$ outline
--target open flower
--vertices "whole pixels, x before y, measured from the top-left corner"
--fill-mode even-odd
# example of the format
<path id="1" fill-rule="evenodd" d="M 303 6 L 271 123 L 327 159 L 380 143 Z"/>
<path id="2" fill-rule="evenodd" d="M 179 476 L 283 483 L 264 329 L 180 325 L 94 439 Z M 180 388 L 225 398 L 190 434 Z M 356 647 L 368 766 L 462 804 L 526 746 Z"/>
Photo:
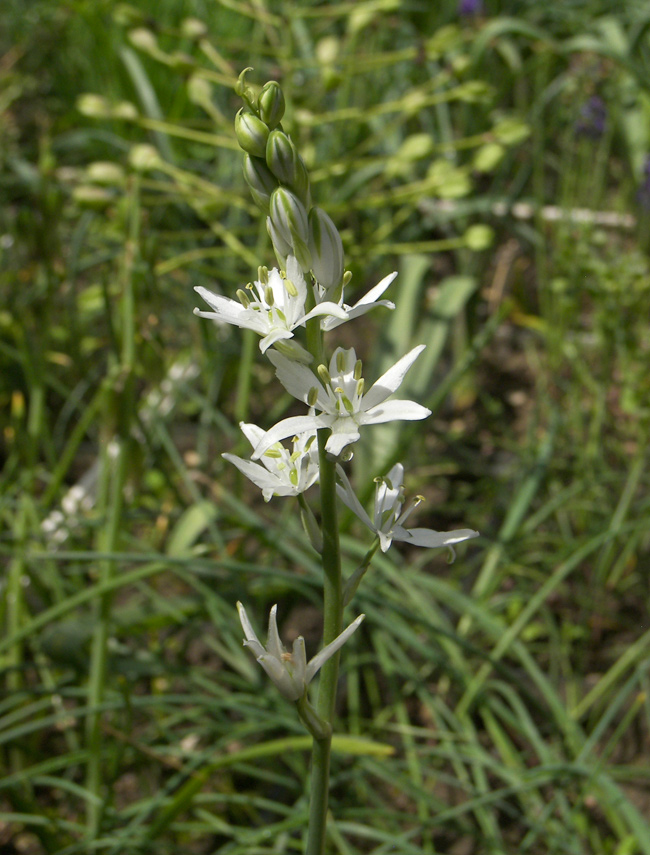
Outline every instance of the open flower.
<path id="1" fill-rule="evenodd" d="M 291 435 L 313 434 L 319 428 L 331 428 L 325 450 L 336 456 L 348 445 L 358 440 L 360 426 L 399 420 L 418 420 L 430 416 L 430 410 L 412 401 L 404 400 L 386 400 L 401 385 L 406 373 L 425 346 L 421 344 L 401 358 L 364 394 L 364 381 L 361 375 L 361 361 L 357 359 L 354 348 L 347 349 L 337 348 L 331 358 L 329 369 L 321 365 L 318 371 L 322 384 L 310 369 L 275 352 L 268 354 L 276 369 L 276 375 L 289 393 L 321 413 L 292 417 L 282 420 L 267 432 L 253 454 L 253 459 L 259 459 L 271 445 Z"/>
<path id="2" fill-rule="evenodd" d="M 290 451 L 278 442 L 269 447 L 261 458 L 262 465 L 226 452 L 221 456 L 235 465 L 241 472 L 261 489 L 264 500 L 268 502 L 274 496 L 296 496 L 305 491 L 317 481 L 319 475 L 318 452 L 315 435 L 304 434 L 293 439 L 293 450 Z M 241 422 L 240 428 L 254 449 L 264 440 L 265 431 L 253 424 Z"/>
<path id="3" fill-rule="evenodd" d="M 272 607 L 269 618 L 267 648 L 260 643 L 247 616 L 244 606 L 239 601 L 237 605 L 239 616 L 246 639 L 244 645 L 250 647 L 258 661 L 284 697 L 292 701 L 296 701 L 303 697 L 310 682 L 325 662 L 334 655 L 359 626 L 366 615 L 361 614 L 334 640 L 307 663 L 304 640 L 302 635 L 295 639 L 292 652 L 290 654 L 281 643 L 277 627 L 277 604 Z"/>
<path id="4" fill-rule="evenodd" d="M 212 308 L 211 312 L 194 309 L 194 313 L 198 316 L 232 324 L 241 328 L 248 328 L 263 336 L 260 342 L 260 350 L 264 353 L 272 345 L 281 340 L 292 338 L 294 329 L 305 324 L 307 320 L 317 316 L 332 316 L 343 321 L 347 319 L 346 311 L 334 302 L 323 302 L 305 314 L 307 288 L 301 268 L 293 256 L 289 256 L 286 265 L 286 279 L 275 267 L 267 274 L 264 269 L 253 285 L 246 286 L 249 293 L 240 289 L 237 293 L 238 301 L 216 294 L 200 286 L 194 288 Z"/>
<path id="5" fill-rule="evenodd" d="M 362 315 L 378 306 L 383 306 L 392 310 L 395 308 L 395 304 L 388 300 L 380 300 L 378 299 L 390 285 L 397 276 L 397 272 L 393 272 L 384 278 L 356 303 L 352 306 L 344 304 L 342 294 L 339 305 L 346 314 L 345 320 L 332 314 L 322 318 L 321 323 L 321 327 L 325 332 L 333 329 L 346 321 Z M 323 297 L 323 294 L 317 294 L 317 301 Z"/>
<path id="6" fill-rule="evenodd" d="M 378 536 L 382 552 L 387 552 L 393 540 L 406 542 L 412 545 L 430 548 L 447 547 L 479 535 L 477 531 L 463 529 L 450 532 L 439 532 L 431 529 L 421 528 L 406 529 L 403 525 L 416 507 L 423 501 L 423 497 L 417 496 L 402 510 L 404 501 L 403 466 L 398 463 L 392 467 L 387 476 L 376 478 L 375 502 L 373 519 L 368 515 L 356 496 L 344 471 L 341 466 L 336 466 L 341 483 L 337 487 L 337 493 L 346 506 L 369 528 Z"/>

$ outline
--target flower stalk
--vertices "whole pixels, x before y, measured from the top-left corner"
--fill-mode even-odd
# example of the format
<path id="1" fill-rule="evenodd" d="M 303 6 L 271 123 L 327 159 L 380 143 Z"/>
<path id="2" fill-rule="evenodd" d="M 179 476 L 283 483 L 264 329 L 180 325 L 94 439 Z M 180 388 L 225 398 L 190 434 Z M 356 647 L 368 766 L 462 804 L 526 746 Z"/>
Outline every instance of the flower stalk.
<path id="1" fill-rule="evenodd" d="M 292 396 L 307 406 L 308 414 L 288 417 L 267 430 L 243 421 L 239 425 L 253 448 L 249 460 L 225 452 L 223 456 L 260 488 L 265 502 L 278 496 L 298 498 L 304 528 L 315 551 L 321 556 L 323 576 L 323 648 L 307 663 L 304 639 L 296 638 L 290 653 L 281 642 L 277 625 L 277 605 L 271 608 L 266 648 L 261 644 L 241 602 L 238 608 L 246 644 L 284 699 L 295 704 L 299 718 L 313 738 L 309 816 L 305 850 L 308 855 L 324 855 L 332 737 L 335 717 L 341 648 L 364 620 L 361 614 L 343 630 L 343 609 L 351 602 L 378 549 L 387 552 L 394 540 L 425 548 L 448 547 L 478 534 L 468 528 L 448 533 L 404 526 L 422 498 L 404 504 L 403 467 L 398 463 L 377 483 L 374 514 L 369 515 L 355 494 L 341 463 L 350 458 L 348 447 L 358 441 L 364 427 L 397 420 L 421 420 L 432 412 L 416 402 L 392 397 L 425 345 L 414 346 L 373 384 L 367 383 L 354 348 L 337 347 L 327 359 L 323 334 L 378 307 L 395 309 L 393 302 L 381 298 L 397 274 L 388 275 L 353 305 L 346 304 L 344 292 L 352 276 L 344 267 L 344 248 L 338 229 L 324 210 L 312 205 L 308 170 L 296 146 L 281 125 L 285 104 L 281 87 L 271 80 L 258 95 L 244 81 L 249 68 L 241 74 L 236 89 L 245 104 L 235 118 L 235 132 L 244 154 L 244 175 L 256 203 L 263 210 L 279 268 L 259 267 L 257 280 L 236 292 L 236 300 L 197 286 L 196 290 L 212 311 L 194 310 L 200 317 L 250 330 L 260 336 L 259 349 L 274 367 L 278 380 Z M 343 580 L 337 502 L 346 505 L 375 536 L 362 562 L 347 580 Z M 307 499 L 306 492 L 317 485 L 320 492 L 319 519 Z M 309 700 L 309 684 L 320 671 L 317 704 Z"/>

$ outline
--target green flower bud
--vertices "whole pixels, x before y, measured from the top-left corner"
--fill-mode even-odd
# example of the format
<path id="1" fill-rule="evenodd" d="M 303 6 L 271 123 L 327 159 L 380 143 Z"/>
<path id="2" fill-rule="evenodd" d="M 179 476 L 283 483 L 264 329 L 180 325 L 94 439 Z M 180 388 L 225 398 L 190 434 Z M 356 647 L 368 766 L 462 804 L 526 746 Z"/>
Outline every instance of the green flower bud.
<path id="1" fill-rule="evenodd" d="M 292 247 L 274 226 L 270 216 L 266 218 L 267 231 L 272 242 L 275 253 L 282 268 L 286 267 L 286 261 L 288 256 L 292 254 Z"/>
<path id="2" fill-rule="evenodd" d="M 286 134 L 278 130 L 274 130 L 269 135 L 266 147 L 266 161 L 269 168 L 282 185 L 286 185 L 298 196 L 305 206 L 309 207 L 309 179 L 307 169 L 294 144 Z"/>
<path id="3" fill-rule="evenodd" d="M 323 289 L 328 291 L 338 288 L 342 281 L 344 260 L 342 240 L 339 233 L 330 217 L 321 208 L 313 207 L 309 213 L 309 248 L 312 258 L 312 269 L 314 276 Z"/>
<path id="4" fill-rule="evenodd" d="M 285 111 L 285 100 L 283 92 L 279 84 L 275 81 L 269 81 L 263 87 L 258 97 L 258 109 L 261 120 L 272 130 L 281 122 Z"/>
<path id="5" fill-rule="evenodd" d="M 271 193 L 279 186 L 277 181 L 264 162 L 261 158 L 251 156 L 247 154 L 244 156 L 243 169 L 245 179 L 250 188 L 252 197 L 256 204 L 267 213 L 269 209 Z"/>
<path id="6" fill-rule="evenodd" d="M 307 213 L 305 207 L 297 196 L 289 190 L 283 187 L 279 187 L 271 194 L 270 209 L 270 216 L 274 230 L 278 233 L 283 242 L 291 246 L 291 252 L 296 258 L 305 273 L 311 268 L 311 258 L 308 247 L 309 233 L 309 226 Z"/>
<path id="7" fill-rule="evenodd" d="M 237 114 L 235 118 L 235 131 L 237 138 L 239 144 L 244 151 L 251 155 L 262 158 L 265 156 L 267 141 L 269 135 L 269 131 L 266 125 L 257 117 L 251 113 L 245 112 L 241 109 Z"/>

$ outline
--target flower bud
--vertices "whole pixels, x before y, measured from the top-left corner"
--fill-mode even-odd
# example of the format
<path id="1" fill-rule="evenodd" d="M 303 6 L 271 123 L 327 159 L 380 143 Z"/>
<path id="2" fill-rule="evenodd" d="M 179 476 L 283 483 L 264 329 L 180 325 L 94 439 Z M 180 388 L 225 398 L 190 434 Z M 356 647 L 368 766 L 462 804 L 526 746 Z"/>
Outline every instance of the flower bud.
<path id="1" fill-rule="evenodd" d="M 267 230 L 280 265 L 282 268 L 286 267 L 286 261 L 288 256 L 292 254 L 292 248 L 274 226 L 270 215 L 266 220 Z"/>
<path id="2" fill-rule="evenodd" d="M 272 130 L 281 122 L 285 111 L 285 100 L 283 92 L 279 84 L 275 81 L 269 81 L 263 87 L 258 97 L 258 109 L 261 120 Z"/>
<path id="3" fill-rule="evenodd" d="M 309 213 L 309 248 L 312 258 L 312 271 L 320 286 L 327 291 L 338 288 L 342 281 L 344 260 L 342 240 L 339 233 L 330 217 L 321 208 L 313 207 Z"/>
<path id="4" fill-rule="evenodd" d="M 289 245 L 301 268 L 306 272 L 311 268 L 311 258 L 308 247 L 309 233 L 309 226 L 307 213 L 303 204 L 295 194 L 283 187 L 279 187 L 271 194 L 270 209 L 270 215 L 272 226 L 284 243 Z"/>
<path id="5" fill-rule="evenodd" d="M 308 208 L 309 206 L 309 181 L 307 169 L 294 144 L 286 134 L 278 130 L 274 130 L 269 135 L 266 147 L 266 161 L 269 168 L 281 184 L 285 185 L 293 191 Z"/>
<path id="6" fill-rule="evenodd" d="M 266 125 L 257 117 L 251 113 L 245 112 L 241 109 L 237 114 L 235 118 L 235 131 L 237 138 L 239 144 L 244 151 L 251 155 L 262 158 L 265 156 L 267 141 L 269 135 L 269 131 Z"/>
<path id="7" fill-rule="evenodd" d="M 271 195 L 278 185 L 277 181 L 264 162 L 261 158 L 249 156 L 247 153 L 244 157 L 243 167 L 244 177 L 250 189 L 254 201 L 263 211 L 268 212 L 269 208 Z"/>

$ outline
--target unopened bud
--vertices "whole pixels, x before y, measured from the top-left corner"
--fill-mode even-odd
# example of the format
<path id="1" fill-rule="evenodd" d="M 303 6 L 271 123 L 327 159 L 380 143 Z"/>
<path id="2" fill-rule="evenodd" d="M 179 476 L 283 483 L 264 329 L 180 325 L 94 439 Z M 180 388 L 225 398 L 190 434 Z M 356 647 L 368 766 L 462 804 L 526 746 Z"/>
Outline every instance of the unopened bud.
<path id="1" fill-rule="evenodd" d="M 235 131 L 238 142 L 242 149 L 249 154 L 258 157 L 263 158 L 265 155 L 269 131 L 266 125 L 259 118 L 248 112 L 244 112 L 242 108 L 237 114 L 235 118 Z"/>
<path id="2" fill-rule="evenodd" d="M 152 31 L 144 27 L 140 27 L 130 31 L 127 36 L 133 46 L 147 53 L 154 54 L 159 52 L 158 44 L 156 37 Z"/>
<path id="3" fill-rule="evenodd" d="M 313 360 L 313 356 L 301 345 L 294 339 L 276 341 L 273 346 L 279 352 L 294 362 L 298 362 L 305 365 L 309 365 Z"/>
<path id="4" fill-rule="evenodd" d="M 275 81 L 269 81 L 263 87 L 258 97 L 258 108 L 260 117 L 265 124 L 272 130 L 281 122 L 285 111 L 285 100 L 283 92 L 279 84 Z"/>
<path id="5" fill-rule="evenodd" d="M 267 213 L 269 209 L 271 193 L 279 186 L 277 181 L 266 165 L 265 161 L 260 158 L 251 156 L 247 154 L 244 157 L 243 170 L 245 179 L 250 189 L 254 202 Z"/>
<path id="6" fill-rule="evenodd" d="M 253 71 L 251 67 L 246 67 L 240 74 L 234 88 L 237 95 L 239 95 L 252 110 L 256 109 L 254 103 L 254 93 L 246 84 L 246 76 L 249 71 Z"/>
<path id="7" fill-rule="evenodd" d="M 286 242 L 284 238 L 274 226 L 271 216 L 266 218 L 267 231 L 272 242 L 274 250 L 280 262 L 281 267 L 286 267 L 286 261 L 288 256 L 292 254 L 292 246 Z"/>
<path id="8" fill-rule="evenodd" d="M 309 247 L 312 258 L 312 271 L 320 286 L 327 291 L 338 288 L 341 284 L 343 273 L 343 246 L 339 232 L 330 217 L 321 208 L 313 207 L 309 213 Z"/>
<path id="9" fill-rule="evenodd" d="M 306 167 L 294 144 L 286 134 L 279 130 L 274 130 L 269 134 L 266 146 L 266 159 L 267 165 L 280 183 L 290 188 L 306 206 L 309 206 L 309 180 Z"/>
<path id="10" fill-rule="evenodd" d="M 308 218 L 306 210 L 299 198 L 295 194 L 281 186 L 272 193 L 270 204 L 270 215 L 273 227 L 285 244 L 289 244 L 292 253 L 296 258 L 299 264 L 306 273 L 311 267 L 311 258 L 308 247 L 309 229 Z"/>

